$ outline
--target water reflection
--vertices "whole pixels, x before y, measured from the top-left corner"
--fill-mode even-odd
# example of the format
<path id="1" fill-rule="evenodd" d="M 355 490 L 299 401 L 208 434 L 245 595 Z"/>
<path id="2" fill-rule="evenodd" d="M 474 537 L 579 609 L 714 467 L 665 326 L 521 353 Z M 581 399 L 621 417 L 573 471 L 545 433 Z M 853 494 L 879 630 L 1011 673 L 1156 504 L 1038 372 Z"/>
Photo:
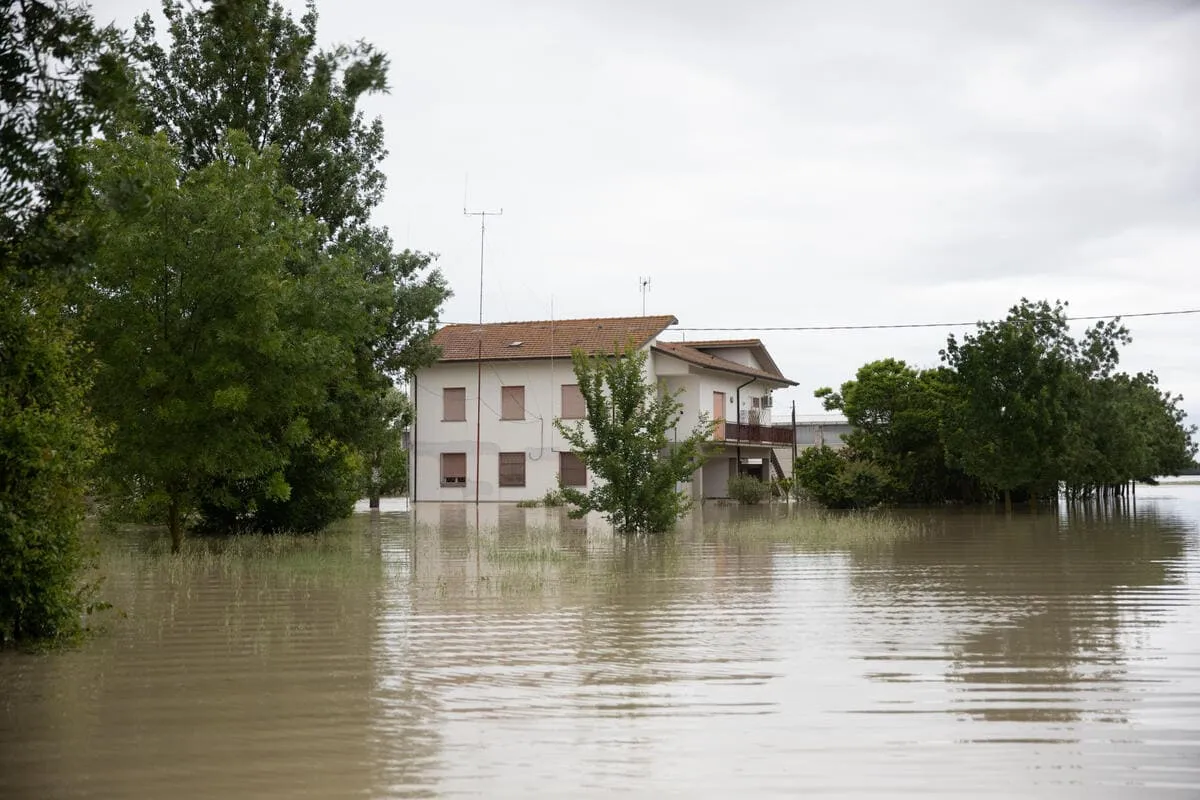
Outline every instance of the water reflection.
<path id="1" fill-rule="evenodd" d="M 1136 684 L 1154 677 L 1130 677 L 1126 668 L 1131 641 L 1149 626 L 1161 625 L 1172 604 L 1146 603 L 1147 597 L 1186 580 L 1181 568 L 1187 542 L 1186 521 L 1150 507 L 1136 514 L 1132 505 L 1114 504 L 1105 508 L 1052 514 L 1004 516 L 967 512 L 938 515 L 935 535 L 898 543 L 884 555 L 869 558 L 853 576 L 861 603 L 869 607 L 891 606 L 895 630 L 911 630 L 927 645 L 932 615 L 943 630 L 939 638 L 949 654 L 943 678 L 959 692 L 937 709 L 986 721 L 1021 723 L 1125 722 L 1138 698 Z M 875 676 L 886 681 L 908 681 L 928 673 L 923 667 L 910 672 L 897 663 L 905 660 L 879 655 L 892 666 Z M 1058 727 L 1036 735 L 1067 739 L 1074 734 Z M 915 642 L 899 641 L 898 653 L 912 652 Z M 991 735 L 998 738 L 1014 735 L 1011 730 L 997 727 Z"/>
<path id="2" fill-rule="evenodd" d="M 163 556 L 145 531 L 108 544 L 109 596 L 128 616 L 112 619 L 110 632 L 76 651 L 38 656 L 0 654 L 0 797 L 75 796 L 276 797 L 649 794 L 784 796 L 826 791 L 862 796 L 996 793 L 1008 796 L 1140 796 L 1174 784 L 1185 796 L 1200 787 L 1200 656 L 1196 641 L 1200 489 L 1142 492 L 1136 505 L 1012 517 L 978 512 L 911 512 L 927 533 L 853 547 L 729 533 L 750 522 L 761 531 L 797 523 L 796 509 L 705 507 L 664 540 L 614 537 L 601 519 L 569 520 L 563 509 L 438 505 L 355 515 L 326 545 L 234 558 L 212 553 L 178 561 Z"/>

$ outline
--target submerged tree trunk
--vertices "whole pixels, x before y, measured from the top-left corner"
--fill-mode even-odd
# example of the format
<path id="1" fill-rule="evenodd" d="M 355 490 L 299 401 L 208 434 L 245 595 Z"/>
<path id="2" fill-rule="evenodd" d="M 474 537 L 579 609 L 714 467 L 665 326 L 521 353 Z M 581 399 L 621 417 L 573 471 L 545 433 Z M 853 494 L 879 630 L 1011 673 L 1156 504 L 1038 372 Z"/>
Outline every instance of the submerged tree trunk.
<path id="1" fill-rule="evenodd" d="M 1004 496 L 1005 512 L 1011 514 L 1013 509 L 1012 507 L 1011 490 L 1006 488 L 1004 491 Z"/>
<path id="2" fill-rule="evenodd" d="M 380 509 L 380 496 L 378 491 L 372 488 L 369 498 L 369 509 Z"/>
<path id="3" fill-rule="evenodd" d="M 172 545 L 172 553 L 179 553 L 182 547 L 183 535 L 181 523 L 180 503 L 176 496 L 172 496 L 169 501 L 168 518 L 168 523 Z"/>

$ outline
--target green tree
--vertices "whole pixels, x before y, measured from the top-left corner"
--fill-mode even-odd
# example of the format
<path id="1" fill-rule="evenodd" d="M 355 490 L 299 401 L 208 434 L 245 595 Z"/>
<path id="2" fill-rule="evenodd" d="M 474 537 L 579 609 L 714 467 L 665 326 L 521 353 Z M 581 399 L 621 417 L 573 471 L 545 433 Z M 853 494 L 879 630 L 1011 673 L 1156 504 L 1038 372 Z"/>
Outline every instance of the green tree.
<path id="1" fill-rule="evenodd" d="M 360 301 L 346 312 L 363 318 L 348 328 L 350 354 L 341 373 L 327 384 L 324 404 L 307 419 L 316 436 L 296 444 L 284 474 L 293 491 L 285 501 L 319 512 L 304 521 L 306 530 L 346 506 L 341 491 L 333 491 L 326 470 L 341 472 L 334 485 L 343 486 L 352 460 L 331 456 L 330 441 L 356 451 L 363 462 L 374 442 L 386 435 L 390 422 L 382 413 L 385 397 L 399 373 L 429 364 L 436 355 L 430 342 L 441 306 L 451 294 L 431 255 L 409 251 L 397 252 L 386 229 L 370 225 L 370 214 L 381 200 L 385 182 L 379 166 L 385 156 L 382 121 L 366 119 L 359 106 L 366 95 L 387 90 L 387 58 L 367 43 L 318 50 L 316 6 L 310 1 L 299 20 L 270 0 L 227 0 L 198 8 L 175 0 L 164 0 L 167 45 L 161 44 L 149 14 L 137 23 L 133 50 L 139 62 L 145 130 L 162 130 L 178 148 L 185 169 L 200 169 L 217 158 L 225 130 L 242 130 L 258 153 L 277 147 L 282 180 L 297 190 L 301 209 L 323 223 L 323 247 L 344 257 L 344 280 L 360 287 Z M 213 501 L 203 502 L 203 514 L 215 525 L 231 519 L 253 526 L 272 487 L 264 480 L 213 484 Z M 335 508 L 306 497 L 310 487 L 324 495 Z"/>
<path id="2" fill-rule="evenodd" d="M 0 316 L 0 645 L 17 640 L 67 637 L 79 629 L 84 597 L 81 582 L 80 529 L 88 469 L 99 444 L 84 398 L 90 377 L 81 365 L 70 318 L 63 314 L 62 278 L 87 262 L 87 242 L 55 231 L 50 222 L 65 201 L 86 182 L 79 168 L 75 150 L 121 99 L 124 73 L 113 30 L 97 28 L 83 6 L 60 1 L 19 0 L 0 7 Z"/>
<path id="3" fill-rule="evenodd" d="M 1062 457 L 1071 428 L 1069 388 L 1076 371 L 1078 347 L 1070 335 L 1065 304 L 1033 303 L 1022 298 L 1003 321 L 980 323 L 975 334 L 965 334 L 960 344 L 952 334 L 941 357 L 953 369 L 960 392 L 945 414 L 943 434 L 949 461 L 1003 494 L 1009 508 L 1013 491 L 1052 492 L 1064 475 Z"/>
<path id="4" fill-rule="evenodd" d="M 558 418 L 553 424 L 596 479 L 595 485 L 586 493 L 566 486 L 561 490 L 565 500 L 572 505 L 571 516 L 578 518 L 593 510 L 603 512 L 616 530 L 627 533 L 658 533 L 668 531 L 690 506 L 688 495 L 676 489 L 679 482 L 689 480 L 706 458 L 705 445 L 710 441 L 716 425 L 703 416 L 685 438 L 673 443 L 668 435 L 682 419 L 682 406 L 677 396 L 645 380 L 646 353 L 629 345 L 614 350 L 613 356 L 590 356 L 577 348 L 572 355 L 574 372 L 586 406 L 586 419 L 569 425 Z"/>
<path id="5" fill-rule="evenodd" d="M 79 628 L 85 590 L 80 580 L 82 562 L 79 529 L 84 513 L 84 493 L 91 463 L 98 451 L 98 435 L 85 403 L 88 376 L 81 371 L 76 345 L 47 293 L 18 292 L 10 282 L 0 282 L 0 646 L 15 640 L 66 638 Z"/>
<path id="6" fill-rule="evenodd" d="M 854 430 L 846 438 L 850 460 L 870 462 L 886 472 L 893 496 L 889 500 L 906 503 L 932 503 L 979 499 L 979 485 L 961 470 L 948 466 L 941 436 L 943 414 L 955 391 L 954 375 L 945 368 L 918 371 L 903 361 L 884 359 L 860 367 L 854 380 L 843 383 L 838 393 L 828 388 L 817 389 L 815 396 L 823 399 L 825 409 L 843 413 Z"/>
<path id="7" fill-rule="evenodd" d="M 214 485 L 235 487 L 238 481 L 255 481 L 270 488 L 260 496 L 267 501 L 285 501 L 293 492 L 285 473 L 299 445 L 336 452 L 338 444 L 310 428 L 309 414 L 323 406 L 327 386 L 350 357 L 345 328 L 362 321 L 351 312 L 359 293 L 345 285 L 340 257 L 322 251 L 319 226 L 301 213 L 293 190 L 282 183 L 274 157 L 256 155 L 241 134 L 233 134 L 218 159 L 206 167 L 183 172 L 175 149 L 163 138 L 129 134 L 96 144 L 89 153 L 95 186 L 80 210 L 81 223 L 96 240 L 95 267 L 79 299 L 98 365 L 93 402 L 97 414 L 114 430 L 105 472 L 111 487 L 124 496 L 162 502 L 175 551 L 180 547 L 187 515 Z"/>
<path id="8" fill-rule="evenodd" d="M 408 398 L 394 387 L 381 397 L 381 407 L 376 414 L 386 422 L 368 442 L 364 449 L 363 487 L 372 508 L 378 508 L 380 496 L 404 493 L 408 484 L 407 452 L 403 447 L 403 432 L 411 424 L 413 416 Z"/>

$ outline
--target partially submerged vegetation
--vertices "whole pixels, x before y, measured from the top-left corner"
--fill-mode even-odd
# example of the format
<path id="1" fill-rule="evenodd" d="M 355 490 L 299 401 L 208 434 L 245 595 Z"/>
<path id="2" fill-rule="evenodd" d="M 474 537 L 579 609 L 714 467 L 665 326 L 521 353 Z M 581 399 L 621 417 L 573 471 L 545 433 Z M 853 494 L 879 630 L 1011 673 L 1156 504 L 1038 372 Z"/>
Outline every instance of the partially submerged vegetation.
<path id="1" fill-rule="evenodd" d="M 1133 481 L 1151 482 L 1156 476 L 1177 474 L 1193 465 L 1195 427 L 1186 425 L 1180 397 L 1160 389 L 1154 373 L 1118 374 L 1119 349 L 1132 339 L 1118 318 L 1096 323 L 1078 340 L 1071 335 L 1065 303 L 1020 301 L 1001 322 L 981 322 L 974 334 L 949 338 L 938 368 L 918 370 L 901 361 L 887 359 L 866 364 L 836 392 L 827 387 L 816 391 L 827 409 L 844 413 L 854 429 L 841 452 L 822 447 L 808 449 L 796 460 L 796 482 L 815 500 L 827 506 L 847 508 L 891 504 L 972 503 L 1050 498 L 1062 491 L 1070 499 L 1123 494 Z"/>
<path id="2" fill-rule="evenodd" d="M 790 544 L 801 548 L 854 550 L 859 548 L 881 546 L 912 539 L 930 533 L 930 527 L 913 518 L 880 511 L 835 511 L 813 510 L 762 520 L 750 520 L 718 524 L 704 530 L 705 540 L 746 544 Z"/>
<path id="3" fill-rule="evenodd" d="M 555 427 L 597 480 L 587 492 L 567 486 L 560 489 L 575 518 L 596 510 L 604 514 L 616 530 L 625 533 L 662 533 L 670 530 L 691 505 L 689 496 L 677 489 L 678 483 L 689 480 L 712 453 L 711 440 L 716 425 L 702 413 L 694 429 L 670 438 L 667 432 L 676 430 L 684 408 L 677 395 L 645 380 L 646 351 L 616 342 L 613 353 L 591 356 L 579 348 L 572 351 L 573 370 L 586 407 L 585 420 L 573 424 L 555 419 Z"/>

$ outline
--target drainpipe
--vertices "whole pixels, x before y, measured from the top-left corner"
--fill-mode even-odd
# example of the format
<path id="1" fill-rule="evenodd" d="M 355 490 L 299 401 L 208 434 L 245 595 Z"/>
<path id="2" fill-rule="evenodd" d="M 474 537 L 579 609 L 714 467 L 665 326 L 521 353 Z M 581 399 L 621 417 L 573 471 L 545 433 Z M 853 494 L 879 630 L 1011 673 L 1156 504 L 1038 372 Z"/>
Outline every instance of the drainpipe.
<path id="1" fill-rule="evenodd" d="M 416 501 L 417 483 L 417 442 L 418 420 L 418 372 L 414 369 L 411 373 L 411 404 L 412 412 L 411 433 L 409 445 L 409 450 L 407 454 L 410 487 L 409 488 L 409 504 L 410 510 Z"/>
<path id="2" fill-rule="evenodd" d="M 737 422 L 739 426 L 739 436 L 738 440 L 739 444 L 736 446 L 737 464 L 737 474 L 740 478 L 742 471 L 741 449 L 740 442 L 742 439 L 741 434 L 740 409 L 740 389 L 756 381 L 755 377 L 737 387 L 735 391 L 735 403 L 737 418 Z"/>

